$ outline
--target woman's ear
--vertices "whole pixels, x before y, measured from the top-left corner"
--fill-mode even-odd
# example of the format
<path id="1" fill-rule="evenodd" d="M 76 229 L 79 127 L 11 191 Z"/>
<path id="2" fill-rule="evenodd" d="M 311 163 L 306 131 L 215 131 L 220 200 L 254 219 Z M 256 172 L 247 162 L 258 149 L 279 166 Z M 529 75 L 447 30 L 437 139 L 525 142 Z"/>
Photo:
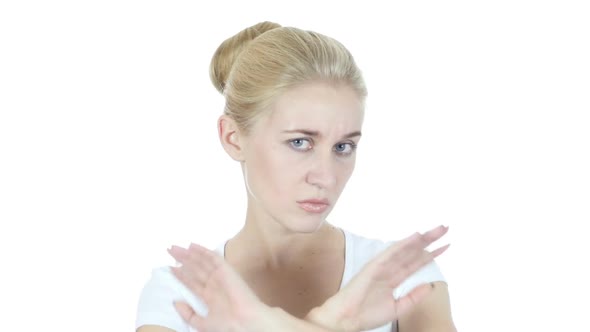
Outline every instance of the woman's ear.
<path id="1" fill-rule="evenodd" d="M 237 161 L 242 161 L 244 160 L 242 143 L 240 139 L 240 132 L 238 127 L 235 121 L 226 115 L 224 114 L 219 117 L 217 126 L 218 128 L 218 133 L 220 141 L 225 151 L 229 154 L 231 158 Z"/>

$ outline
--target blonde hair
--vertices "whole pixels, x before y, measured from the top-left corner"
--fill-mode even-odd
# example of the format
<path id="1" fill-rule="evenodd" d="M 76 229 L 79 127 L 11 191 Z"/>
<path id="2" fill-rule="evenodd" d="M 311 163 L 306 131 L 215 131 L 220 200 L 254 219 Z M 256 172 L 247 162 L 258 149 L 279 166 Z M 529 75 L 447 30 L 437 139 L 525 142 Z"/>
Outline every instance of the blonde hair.
<path id="1" fill-rule="evenodd" d="M 318 33 L 291 27 L 282 27 L 278 24 L 270 22 L 261 22 L 242 31 L 224 41 L 215 52 L 210 65 L 210 77 L 217 90 L 225 96 L 226 100 L 224 112 L 234 120 L 246 135 L 258 116 L 269 107 L 273 100 L 282 92 L 301 84 L 314 81 L 324 81 L 337 84 L 347 84 L 357 92 L 363 102 L 368 93 L 361 73 L 349 51 L 339 42 L 334 39 Z"/>

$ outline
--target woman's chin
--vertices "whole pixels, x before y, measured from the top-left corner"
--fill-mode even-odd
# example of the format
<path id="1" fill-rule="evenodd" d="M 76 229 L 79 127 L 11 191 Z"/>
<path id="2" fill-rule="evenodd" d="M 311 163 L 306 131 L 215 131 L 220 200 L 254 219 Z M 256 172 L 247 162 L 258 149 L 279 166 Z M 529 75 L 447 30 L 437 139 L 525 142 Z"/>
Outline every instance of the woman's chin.
<path id="1" fill-rule="evenodd" d="M 302 233 L 309 234 L 314 233 L 320 229 L 325 222 L 325 218 L 318 216 L 314 218 L 300 218 L 292 221 L 287 224 L 283 225 L 290 230 L 295 233 Z"/>

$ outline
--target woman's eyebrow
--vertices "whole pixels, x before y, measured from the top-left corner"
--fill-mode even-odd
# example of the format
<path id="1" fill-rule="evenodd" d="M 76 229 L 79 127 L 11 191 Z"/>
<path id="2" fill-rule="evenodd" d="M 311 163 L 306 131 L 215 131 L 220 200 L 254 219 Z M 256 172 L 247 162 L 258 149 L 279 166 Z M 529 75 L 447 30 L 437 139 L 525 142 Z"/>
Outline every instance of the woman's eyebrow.
<path id="1" fill-rule="evenodd" d="M 350 133 L 344 136 L 344 138 L 350 138 L 358 136 L 362 136 L 362 133 L 360 131 L 356 131 L 351 133 Z"/>
<path id="2" fill-rule="evenodd" d="M 321 136 L 318 131 L 314 131 L 305 129 L 296 129 L 292 130 L 284 130 L 283 133 L 290 133 L 288 134 L 294 133 L 298 133 L 306 135 L 306 136 L 317 137 Z"/>
<path id="3" fill-rule="evenodd" d="M 313 137 L 319 137 L 321 136 L 319 132 L 317 131 L 310 130 L 304 129 L 295 129 L 293 130 L 284 130 L 283 133 L 298 133 Z M 355 131 L 350 133 L 343 136 L 343 138 L 350 138 L 358 136 L 360 136 L 363 134 L 359 131 Z"/>

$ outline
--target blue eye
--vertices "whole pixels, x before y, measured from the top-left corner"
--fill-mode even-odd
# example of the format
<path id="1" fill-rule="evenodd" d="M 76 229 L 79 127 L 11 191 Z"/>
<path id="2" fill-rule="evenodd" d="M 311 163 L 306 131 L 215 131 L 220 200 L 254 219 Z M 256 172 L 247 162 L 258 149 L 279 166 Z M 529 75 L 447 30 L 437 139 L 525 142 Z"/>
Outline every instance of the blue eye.
<path id="1" fill-rule="evenodd" d="M 290 146 L 297 150 L 304 151 L 311 149 L 311 144 L 309 140 L 308 139 L 298 138 L 299 139 L 294 139 L 289 141 Z"/>
<path id="2" fill-rule="evenodd" d="M 350 155 L 356 148 L 356 144 L 352 143 L 339 143 L 334 146 L 334 152 L 335 150 L 338 154 L 345 155 Z"/>

